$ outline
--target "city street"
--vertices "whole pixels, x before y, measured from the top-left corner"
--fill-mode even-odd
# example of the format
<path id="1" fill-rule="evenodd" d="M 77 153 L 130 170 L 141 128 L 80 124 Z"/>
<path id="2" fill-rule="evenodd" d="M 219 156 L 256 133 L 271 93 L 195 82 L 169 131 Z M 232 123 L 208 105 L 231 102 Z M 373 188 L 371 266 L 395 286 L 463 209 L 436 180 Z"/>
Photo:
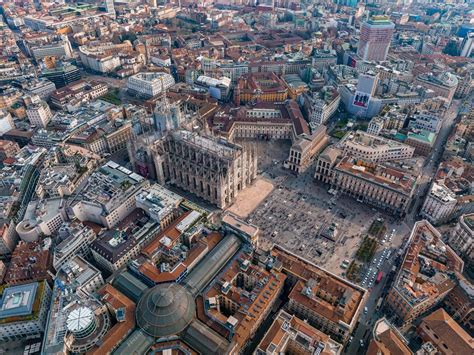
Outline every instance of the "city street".
<path id="1" fill-rule="evenodd" d="M 328 187 L 314 182 L 312 168 L 297 177 L 282 168 L 281 162 L 288 145 L 275 142 L 263 142 L 259 144 L 258 152 L 265 152 L 261 170 L 273 180 L 276 188 L 249 217 L 248 221 L 259 225 L 262 231 L 262 245 L 267 248 L 276 242 L 305 257 L 339 275 L 344 275 L 344 269 L 340 267 L 343 260 L 352 261 L 361 242 L 361 236 L 367 232 L 373 220 L 379 217 L 384 218 L 388 232 L 395 231 L 392 241 L 379 246 L 374 258 L 380 260 L 385 249 L 391 253 L 388 259 L 384 257 L 380 267 L 375 269 L 383 272 L 383 278 L 379 284 L 367 284 L 369 295 L 366 305 L 368 313 L 363 313 L 352 340 L 344 352 L 349 354 L 364 353 L 367 349 L 375 321 L 380 318 L 376 305 L 389 288 L 388 277 L 393 267 L 393 263 L 404 241 L 408 236 L 414 223 L 418 218 L 418 211 L 427 193 L 433 177 L 437 170 L 447 140 L 452 131 L 461 102 L 455 100 L 446 113 L 432 153 L 426 160 L 417 189 L 415 201 L 409 214 L 401 223 L 389 216 L 345 196 L 333 196 L 327 193 Z M 318 230 L 327 223 L 336 223 L 341 234 L 339 239 L 333 242 L 318 236 Z M 271 158 L 279 150 L 278 161 Z M 363 346 L 359 343 L 363 339 Z"/>
<path id="2" fill-rule="evenodd" d="M 445 146 L 446 142 L 454 127 L 456 118 L 462 101 L 456 100 L 447 111 L 433 150 L 429 157 L 427 157 L 422 173 L 421 181 L 418 185 L 415 202 L 412 209 L 405 219 L 401 227 L 406 229 L 405 238 L 407 236 L 413 225 L 418 219 L 418 212 L 425 198 L 431 183 L 431 181 L 438 168 Z M 379 299 L 383 294 L 390 287 L 387 283 L 387 276 L 393 266 L 393 263 L 397 256 L 396 249 L 394 249 L 389 259 L 385 262 L 380 270 L 383 271 L 384 275 L 382 282 L 372 288 L 366 306 L 368 310 L 367 314 L 362 314 L 360 318 L 360 323 L 353 335 L 353 339 L 344 351 L 347 354 L 362 354 L 366 351 L 372 335 L 372 329 L 375 321 L 381 317 L 376 310 L 376 306 Z M 364 346 L 360 347 L 360 340 L 364 340 Z M 375 257 L 379 257 L 380 250 Z M 402 239 L 399 239 L 401 245 Z"/>
<path id="3" fill-rule="evenodd" d="M 352 336 L 353 338 L 350 344 L 345 348 L 344 353 L 349 354 L 361 354 L 366 352 L 371 336 L 372 338 L 372 328 L 376 320 L 380 319 L 380 315 L 376 309 L 377 303 L 387 288 L 387 277 L 393 267 L 393 263 L 397 255 L 398 246 L 390 248 L 391 252 L 389 259 L 384 258 L 384 262 L 379 270 L 383 272 L 383 276 L 382 280 L 379 284 L 375 284 L 369 291 L 369 296 L 366 304 L 367 310 L 367 314 L 362 313 L 359 320 L 359 324 Z M 395 234 L 400 237 L 395 239 L 401 244 L 402 239 L 398 229 Z M 374 258 L 378 258 L 382 255 L 382 250 L 380 250 L 375 254 Z M 364 346 L 360 347 L 360 340 L 364 340 Z"/>
<path id="4" fill-rule="evenodd" d="M 444 119 L 437 138 L 431 153 L 426 159 L 425 165 L 423 166 L 422 175 L 418 183 L 415 200 L 410 211 L 405 220 L 411 227 L 418 218 L 418 214 L 431 185 L 431 181 L 437 171 L 444 149 L 446 142 L 454 127 L 456 118 L 460 109 L 462 101 L 458 100 L 454 100 L 450 108 L 446 111 Z"/>

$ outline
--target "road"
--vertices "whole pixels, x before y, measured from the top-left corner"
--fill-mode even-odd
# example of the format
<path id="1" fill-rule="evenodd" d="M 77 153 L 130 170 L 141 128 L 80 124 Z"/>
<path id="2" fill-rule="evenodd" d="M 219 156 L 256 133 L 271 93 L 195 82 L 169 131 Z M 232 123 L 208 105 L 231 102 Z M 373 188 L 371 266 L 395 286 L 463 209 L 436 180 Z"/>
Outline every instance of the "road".
<path id="1" fill-rule="evenodd" d="M 378 271 L 382 271 L 384 275 L 382 281 L 378 284 L 374 284 L 369 290 L 369 296 L 365 305 L 368 309 L 367 314 L 361 313 L 359 320 L 359 324 L 352 335 L 353 339 L 349 345 L 344 349 L 344 353 L 349 354 L 364 354 L 369 344 L 372 333 L 372 328 L 376 320 L 380 319 L 380 314 L 376 310 L 376 306 L 378 301 L 381 296 L 385 296 L 383 291 L 388 289 L 390 285 L 387 285 L 387 276 L 390 272 L 397 255 L 396 251 L 397 251 L 402 241 L 401 235 L 405 234 L 405 231 L 401 227 L 397 228 L 395 226 L 394 238 L 394 242 L 389 245 L 386 243 L 379 247 L 374 257 L 374 259 L 380 260 L 382 254 L 385 248 L 388 248 L 391 252 L 389 259 L 383 258 L 383 263 Z M 360 340 L 364 339 L 364 346 L 360 347 Z M 396 225 L 388 225 L 389 232 L 391 227 Z"/>
<path id="2" fill-rule="evenodd" d="M 441 158 L 443 154 L 445 145 L 450 134 L 455 126 L 455 121 L 462 103 L 461 100 L 455 100 L 446 112 L 439 132 L 431 153 L 427 158 L 422 169 L 422 175 L 419 179 L 417 189 L 415 193 L 416 199 L 408 215 L 405 220 L 411 227 L 418 219 L 418 213 L 430 188 L 432 178 L 433 178 L 438 168 Z"/>
<path id="3" fill-rule="evenodd" d="M 406 217 L 403 224 L 406 227 L 411 228 L 415 222 L 419 219 L 418 212 L 431 185 L 431 181 L 437 170 L 448 138 L 455 126 L 457 116 L 462 102 L 456 99 L 446 113 L 432 152 L 427 158 L 422 170 L 422 174 L 415 194 L 416 198 L 415 202 L 410 212 Z M 353 339 L 349 345 L 345 348 L 344 353 L 351 354 L 361 354 L 365 353 L 369 344 L 372 333 L 372 329 L 375 322 L 381 315 L 376 312 L 375 309 L 378 299 L 383 295 L 384 291 L 389 289 L 390 285 L 386 284 L 388 279 L 387 276 L 390 272 L 397 254 L 393 251 L 390 259 L 384 263 L 381 268 L 384 274 L 384 280 L 379 284 L 374 286 L 370 292 L 366 305 L 368 312 L 361 315 L 359 324 L 356 330 L 353 334 Z M 364 339 L 364 347 L 360 346 L 360 339 Z M 378 258 L 383 249 L 377 252 L 376 257 Z"/>

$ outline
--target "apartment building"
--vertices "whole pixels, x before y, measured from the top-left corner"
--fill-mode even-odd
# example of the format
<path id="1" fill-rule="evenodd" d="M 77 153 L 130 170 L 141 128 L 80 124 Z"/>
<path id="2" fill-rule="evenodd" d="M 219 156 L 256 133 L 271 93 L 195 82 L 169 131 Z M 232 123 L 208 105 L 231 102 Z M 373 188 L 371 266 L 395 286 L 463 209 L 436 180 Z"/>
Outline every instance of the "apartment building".
<path id="1" fill-rule="evenodd" d="M 152 148 L 158 183 L 163 184 L 168 181 L 222 208 L 229 206 L 235 199 L 238 193 L 255 179 L 257 170 L 256 155 L 254 151 L 221 139 L 198 135 L 187 131 L 175 131 L 168 134 L 163 138 L 155 142 Z"/>
<path id="2" fill-rule="evenodd" d="M 445 355 L 458 354 L 470 354 L 474 353 L 474 338 L 467 333 L 461 326 L 448 315 L 444 309 L 440 308 L 427 316 L 423 318 L 417 329 L 418 334 L 424 342 L 431 342 L 436 347 L 437 353 Z"/>
<path id="3" fill-rule="evenodd" d="M 121 62 L 119 54 L 126 54 L 132 51 L 133 47 L 129 40 L 119 44 L 114 44 L 110 42 L 104 42 L 81 46 L 79 48 L 79 56 L 83 65 L 88 68 L 89 68 L 98 73 L 108 73 L 120 67 Z"/>
<path id="4" fill-rule="evenodd" d="M 331 87 L 324 87 L 322 90 L 304 94 L 303 96 L 304 102 L 304 107 L 308 116 L 309 123 L 315 126 L 325 124 L 329 120 L 339 107 L 340 100 L 340 96 L 338 92 L 335 88 Z"/>
<path id="5" fill-rule="evenodd" d="M 22 241 L 19 242 L 11 255 L 11 259 L 4 278 L 4 283 L 9 285 L 26 284 L 24 283 L 38 282 L 44 280 L 51 280 L 54 270 L 52 266 L 52 254 L 49 249 L 51 245 L 51 239 L 47 238 L 41 241 L 26 242 Z M 35 260 L 35 262 L 31 264 L 31 260 Z"/>
<path id="6" fill-rule="evenodd" d="M 241 253 L 239 259 L 234 259 L 231 263 L 213 284 L 203 297 L 210 305 L 206 315 L 223 326 L 229 327 L 234 335 L 233 340 L 237 343 L 239 348 L 243 349 L 262 323 L 266 319 L 283 288 L 286 277 L 283 273 L 276 271 L 270 272 L 259 266 L 251 263 L 250 257 Z"/>
<path id="7" fill-rule="evenodd" d="M 129 235 L 128 231 L 123 231 L 114 229 L 110 231 L 105 231 L 98 236 L 91 246 L 92 255 L 96 263 L 106 270 L 112 273 L 119 269 L 133 259 L 138 256 L 140 250 L 140 246 L 133 236 Z"/>
<path id="8" fill-rule="evenodd" d="M 77 168 L 75 164 L 59 164 L 43 168 L 40 174 L 40 182 L 36 188 L 36 195 L 40 198 L 57 198 L 72 195 L 78 186 L 87 179 L 90 173 L 88 167 Z"/>
<path id="9" fill-rule="evenodd" d="M 107 145 L 107 152 L 111 154 L 115 153 L 119 151 L 127 148 L 127 144 L 131 141 L 132 137 L 132 125 L 131 121 L 121 122 L 113 122 L 113 121 L 101 126 L 104 135 L 105 141 Z"/>
<path id="10" fill-rule="evenodd" d="M 452 231 L 448 238 L 448 243 L 455 251 L 455 252 L 465 260 L 467 264 L 472 265 L 474 262 L 474 214 L 461 215 L 456 226 Z"/>
<path id="11" fill-rule="evenodd" d="M 444 298 L 443 307 L 454 320 L 458 323 L 470 334 L 474 334 L 474 286 L 470 280 L 466 279 L 463 275 L 457 274 L 458 283 L 454 289 Z"/>
<path id="12" fill-rule="evenodd" d="M 466 69 L 463 76 L 458 78 L 459 83 L 455 93 L 455 97 L 458 98 L 466 98 L 472 91 L 474 87 L 474 74 L 472 71 L 472 65 L 465 68 Z"/>
<path id="13" fill-rule="evenodd" d="M 385 120 L 384 118 L 379 116 L 374 116 L 370 121 L 367 128 L 367 133 L 372 135 L 377 136 L 381 133 L 385 126 Z"/>
<path id="14" fill-rule="evenodd" d="M 79 255 L 76 255 L 61 265 L 55 278 L 60 280 L 63 286 L 67 284 L 74 284 L 75 292 L 85 296 L 93 296 L 104 284 L 104 280 L 101 272 Z"/>
<path id="15" fill-rule="evenodd" d="M 90 260 L 91 256 L 90 244 L 96 240 L 96 234 L 93 229 L 76 222 L 65 222 L 59 229 L 57 233 L 58 235 L 58 242 L 54 248 L 53 263 L 54 270 L 59 270 L 64 265 L 77 256 Z"/>
<path id="16" fill-rule="evenodd" d="M 131 141 L 132 135 L 132 126 L 131 121 L 117 120 L 110 120 L 104 119 L 102 114 L 96 115 L 98 113 L 94 112 L 93 116 L 96 121 L 95 124 L 70 136 L 67 142 L 84 148 L 97 154 L 103 154 L 108 153 L 112 154 L 127 148 L 127 144 Z"/>
<path id="17" fill-rule="evenodd" d="M 14 159 L 9 159 L 7 164 L 4 168 L 0 170 L 0 181 L 1 185 L 8 193 L 4 195 L 2 201 L 0 201 L 0 217 L 7 219 L 12 219 L 16 222 L 22 219 L 33 194 L 36 186 L 39 174 L 39 169 L 42 165 L 46 153 L 46 149 L 29 146 L 25 146 L 16 154 Z M 19 208 L 15 214 L 12 209 L 15 203 Z"/>
<path id="18" fill-rule="evenodd" d="M 14 157 L 20 152 L 20 148 L 18 144 L 15 142 L 8 140 L 0 140 L 0 160 L 2 161 L 7 158 Z"/>
<path id="19" fill-rule="evenodd" d="M 440 96 L 447 99 L 448 105 L 450 105 L 456 91 L 458 84 L 458 78 L 454 74 L 447 72 L 443 72 L 435 76 L 433 73 L 422 74 L 417 77 L 415 81 L 415 85 L 420 85 L 435 92 L 435 96 Z"/>
<path id="20" fill-rule="evenodd" d="M 6 109 L 10 108 L 20 99 L 22 95 L 22 91 L 18 89 L 11 86 L 5 86 L 0 88 L 0 109 Z"/>
<path id="21" fill-rule="evenodd" d="M 410 122 L 408 128 L 415 130 L 425 130 L 433 133 L 438 134 L 442 124 L 442 118 L 440 112 L 432 112 L 425 110 L 420 111 L 422 112 L 418 112 L 413 115 L 413 119 Z"/>
<path id="22" fill-rule="evenodd" d="M 400 333 L 398 329 L 394 326 L 385 318 L 377 320 L 372 331 L 373 337 L 367 350 L 367 355 L 389 355 L 393 354 L 404 355 L 413 355 L 413 353 L 408 346 L 408 340 Z"/>
<path id="23" fill-rule="evenodd" d="M 149 182 L 139 175 L 111 161 L 109 161 L 97 170 L 91 175 L 82 189 L 69 201 L 70 213 L 81 221 L 89 221 L 111 228 L 117 225 L 136 208 L 136 196 L 142 189 L 149 186 Z"/>
<path id="24" fill-rule="evenodd" d="M 405 141 L 406 144 L 411 146 L 415 148 L 415 154 L 424 156 L 428 156 L 431 152 L 437 137 L 435 133 L 425 130 L 416 130 L 407 134 L 407 138 Z"/>
<path id="25" fill-rule="evenodd" d="M 441 182 L 437 183 L 433 183 L 429 192 L 424 202 L 420 213 L 422 217 L 434 224 L 438 224 L 450 220 L 456 208 L 457 202 L 455 194 L 443 184 Z"/>
<path id="26" fill-rule="evenodd" d="M 52 93 L 56 90 L 55 84 L 51 81 L 45 78 L 39 79 L 32 79 L 20 81 L 21 88 L 29 95 L 38 95 L 42 99 L 47 101 Z"/>
<path id="27" fill-rule="evenodd" d="M 154 184 L 149 187 L 142 190 L 136 197 L 136 202 L 137 208 L 140 208 L 147 212 L 151 219 L 160 224 L 161 228 L 164 229 L 172 223 L 179 215 L 179 204 L 184 201 L 184 198 L 160 185 Z"/>
<path id="28" fill-rule="evenodd" d="M 53 42 L 31 47 L 30 51 L 35 60 L 38 61 L 43 58 L 52 56 L 60 58 L 69 59 L 73 57 L 73 53 L 72 49 L 71 44 L 66 36 L 62 36 L 59 40 Z"/>
<path id="29" fill-rule="evenodd" d="M 208 91 L 209 95 L 213 98 L 220 100 L 225 100 L 229 97 L 231 86 L 231 79 L 226 77 L 222 77 L 218 79 L 212 77 L 201 75 L 195 80 L 194 84 L 198 87 Z"/>
<path id="30" fill-rule="evenodd" d="M 3 109 L 1 110 L 0 111 L 0 135 L 2 135 L 7 132 L 15 128 L 15 125 L 12 117 L 10 113 L 10 112 L 7 111 Z"/>
<path id="31" fill-rule="evenodd" d="M 309 355 L 313 354 L 332 355 L 338 355 L 342 353 L 342 345 L 333 340 L 326 334 L 316 329 L 297 317 L 288 313 L 284 310 L 280 310 L 272 324 L 265 334 L 254 353 L 256 355 L 261 355 L 296 354 Z"/>
<path id="32" fill-rule="evenodd" d="M 14 221 L 5 221 L 0 223 L 0 256 L 5 256 L 3 255 L 11 254 L 14 250 L 18 242 L 18 236 L 15 229 L 15 225 Z"/>
<path id="33" fill-rule="evenodd" d="M 403 112 L 403 108 L 401 106 L 392 104 L 393 105 L 386 106 L 383 110 L 379 115 L 372 118 L 368 125 L 367 133 L 374 135 L 378 135 L 384 130 L 394 130 L 398 131 L 403 128 L 404 124 L 407 119 L 408 114 Z"/>
<path id="34" fill-rule="evenodd" d="M 53 115 L 47 103 L 43 101 L 38 102 L 34 103 L 27 106 L 26 113 L 31 125 L 42 128 L 46 127 L 50 121 Z"/>
<path id="35" fill-rule="evenodd" d="M 412 158 L 415 150 L 414 148 L 405 144 L 385 138 L 377 136 L 361 131 L 356 131 L 355 133 L 350 132 L 345 135 L 338 144 L 342 149 L 344 154 L 350 155 L 351 157 L 358 158 L 376 163 L 398 160 L 402 160 Z"/>
<path id="36" fill-rule="evenodd" d="M 288 282 L 293 286 L 290 292 L 287 307 L 288 312 L 295 315 L 301 319 L 306 319 L 308 323 L 342 344 L 346 342 L 356 325 L 360 314 L 364 306 L 367 296 L 366 290 L 339 277 L 286 250 L 279 246 L 275 245 L 270 252 L 273 262 L 287 276 Z"/>
<path id="37" fill-rule="evenodd" d="M 104 95 L 108 92 L 108 88 L 107 84 L 95 81 L 79 80 L 60 88 L 54 91 L 50 97 L 52 106 L 63 110 L 67 110 L 70 108 L 78 107 L 88 102 L 96 99 Z"/>
<path id="38" fill-rule="evenodd" d="M 401 267 L 389 292 L 386 301 L 388 307 L 396 316 L 402 325 L 409 325 L 420 316 L 424 315 L 441 302 L 457 284 L 453 276 L 454 272 L 462 272 L 464 264 L 460 257 L 450 248 L 443 243 L 441 234 L 426 219 L 415 223 L 409 238 L 408 245 Z"/>

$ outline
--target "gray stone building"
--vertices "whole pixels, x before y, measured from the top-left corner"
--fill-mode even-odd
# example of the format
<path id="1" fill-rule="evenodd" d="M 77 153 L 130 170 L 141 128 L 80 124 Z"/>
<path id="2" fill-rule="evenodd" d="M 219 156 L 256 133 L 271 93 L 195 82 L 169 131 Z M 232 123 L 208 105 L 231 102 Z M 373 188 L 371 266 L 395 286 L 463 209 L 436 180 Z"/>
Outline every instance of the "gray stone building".
<path id="1" fill-rule="evenodd" d="M 157 179 L 160 184 L 168 182 L 200 197 L 223 209 L 229 206 L 235 199 L 238 193 L 248 185 L 256 178 L 257 170 L 257 159 L 255 151 L 229 142 L 225 140 L 181 130 L 172 132 L 155 142 L 152 149 Z"/>

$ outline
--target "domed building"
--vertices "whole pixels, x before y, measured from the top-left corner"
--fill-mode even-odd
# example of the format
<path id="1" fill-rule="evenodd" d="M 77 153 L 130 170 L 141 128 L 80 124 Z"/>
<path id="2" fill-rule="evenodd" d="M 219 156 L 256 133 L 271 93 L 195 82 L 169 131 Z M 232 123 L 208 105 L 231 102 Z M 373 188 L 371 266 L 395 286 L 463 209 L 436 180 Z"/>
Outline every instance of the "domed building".
<path id="1" fill-rule="evenodd" d="M 139 301 L 136 310 L 136 315 L 137 325 L 147 334 L 156 338 L 165 337 L 181 333 L 192 321 L 196 311 L 194 298 L 186 288 L 176 283 L 169 283 L 165 284 L 160 284 L 146 291 Z"/>
<path id="2" fill-rule="evenodd" d="M 64 338 L 64 342 L 68 350 L 73 353 L 84 353 L 90 350 L 100 342 L 110 328 L 110 319 L 107 311 L 107 307 L 95 299 L 90 298 L 86 299 L 78 299 L 70 303 L 64 308 L 65 314 L 66 333 Z"/>
<path id="3" fill-rule="evenodd" d="M 114 287 L 125 295 L 129 294 L 131 300 L 136 303 L 135 316 L 136 329 L 118 347 L 113 353 L 117 354 L 144 354 L 150 351 L 158 353 L 173 349 L 181 353 L 193 353 L 209 355 L 218 355 L 235 353 L 235 348 L 239 346 L 232 338 L 232 330 L 212 321 L 205 313 L 202 292 L 223 268 L 241 248 L 242 242 L 236 235 L 230 235 L 225 238 L 205 256 L 203 260 L 189 273 L 181 283 L 169 282 L 159 283 L 152 287 L 141 282 L 142 278 L 138 278 L 133 274 L 126 271 L 115 281 Z"/>

